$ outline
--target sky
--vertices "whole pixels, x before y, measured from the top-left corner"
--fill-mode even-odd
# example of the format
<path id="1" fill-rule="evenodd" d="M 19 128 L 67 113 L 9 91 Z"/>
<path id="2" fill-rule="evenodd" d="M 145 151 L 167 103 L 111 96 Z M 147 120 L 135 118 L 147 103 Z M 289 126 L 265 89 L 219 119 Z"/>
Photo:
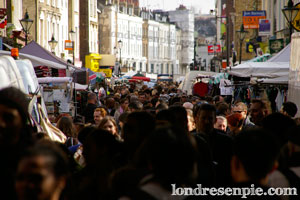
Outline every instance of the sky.
<path id="1" fill-rule="evenodd" d="M 209 12 L 210 10 L 215 8 L 215 0 L 140 0 L 140 7 L 146 7 L 152 9 L 162 9 L 167 11 L 168 10 L 175 10 L 181 4 L 185 5 L 188 9 L 189 8 L 192 6 L 196 8 L 196 12 L 200 10 L 202 14 L 209 14 Z"/>

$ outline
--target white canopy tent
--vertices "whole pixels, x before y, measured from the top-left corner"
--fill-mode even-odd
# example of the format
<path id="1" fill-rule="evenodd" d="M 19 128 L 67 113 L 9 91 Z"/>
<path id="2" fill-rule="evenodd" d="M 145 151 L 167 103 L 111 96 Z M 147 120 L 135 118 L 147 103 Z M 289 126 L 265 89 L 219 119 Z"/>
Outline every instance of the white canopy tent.
<path id="1" fill-rule="evenodd" d="M 266 62 L 246 62 L 235 67 L 232 67 L 230 71 L 228 73 L 235 76 L 242 77 L 254 77 L 259 78 L 260 81 L 264 83 L 283 84 L 288 84 L 289 75 L 290 57 L 290 45 L 287 45 L 287 46 L 274 56 L 271 58 Z"/>

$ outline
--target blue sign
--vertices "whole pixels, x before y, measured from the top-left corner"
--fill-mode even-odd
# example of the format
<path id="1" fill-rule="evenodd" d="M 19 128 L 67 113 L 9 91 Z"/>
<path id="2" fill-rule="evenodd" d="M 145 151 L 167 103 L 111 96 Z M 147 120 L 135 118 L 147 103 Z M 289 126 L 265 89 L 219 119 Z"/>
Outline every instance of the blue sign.
<path id="1" fill-rule="evenodd" d="M 246 17 L 253 17 L 262 16 L 266 16 L 266 11 L 264 10 L 260 11 L 243 11 L 243 16 Z"/>

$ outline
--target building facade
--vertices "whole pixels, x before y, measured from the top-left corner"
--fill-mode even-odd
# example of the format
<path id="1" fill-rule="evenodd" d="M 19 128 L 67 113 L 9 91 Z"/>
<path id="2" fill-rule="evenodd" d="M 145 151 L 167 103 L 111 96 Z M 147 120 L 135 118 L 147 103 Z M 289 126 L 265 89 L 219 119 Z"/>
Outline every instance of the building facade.
<path id="1" fill-rule="evenodd" d="M 79 42 L 80 48 L 79 54 L 80 52 L 80 59 L 82 62 L 84 67 L 85 65 L 85 56 L 91 53 L 99 53 L 99 48 L 98 27 L 98 14 L 100 14 L 98 9 L 97 8 L 97 0 L 79 0 L 79 11 L 80 15 L 79 20 L 79 25 L 80 29 L 79 30 L 80 38 Z"/>
<path id="2" fill-rule="evenodd" d="M 193 62 L 194 50 L 194 13 L 190 10 L 189 10 L 182 6 L 179 7 L 179 8 L 174 11 L 169 11 L 169 20 L 174 23 L 182 30 L 181 33 L 181 42 L 182 48 L 181 59 L 180 70 L 181 74 L 185 74 L 189 69 L 189 64 Z"/>

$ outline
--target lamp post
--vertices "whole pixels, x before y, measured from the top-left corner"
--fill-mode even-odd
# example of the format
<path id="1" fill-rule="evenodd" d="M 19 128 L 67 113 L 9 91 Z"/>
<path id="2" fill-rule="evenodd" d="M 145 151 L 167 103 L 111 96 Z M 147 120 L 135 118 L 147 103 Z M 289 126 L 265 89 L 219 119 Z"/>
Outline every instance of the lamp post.
<path id="1" fill-rule="evenodd" d="M 55 47 L 56 47 L 58 43 L 59 42 L 55 40 L 54 35 L 55 34 L 53 34 L 50 41 L 47 42 L 49 43 L 51 50 L 51 51 L 55 56 Z"/>
<path id="2" fill-rule="evenodd" d="M 231 70 L 230 61 L 230 37 L 229 33 L 230 29 L 230 25 L 229 22 L 230 24 L 229 16 L 227 12 L 227 8 L 226 11 L 226 16 L 217 16 L 217 11 L 215 10 L 210 10 L 210 11 L 211 14 L 215 13 L 216 22 L 217 24 L 217 19 L 222 19 L 220 20 L 225 19 L 226 21 L 226 65 L 229 66 L 230 66 L 230 70 Z M 221 37 L 224 38 L 224 35 Z"/>
<path id="3" fill-rule="evenodd" d="M 27 45 L 29 31 L 33 23 L 33 20 L 29 18 L 29 16 L 27 10 L 26 11 L 23 19 L 19 20 L 22 27 L 23 32 L 24 30 L 25 36 L 25 45 Z"/>
<path id="4" fill-rule="evenodd" d="M 76 34 L 75 30 L 74 32 L 72 28 L 69 33 L 69 37 L 72 42 L 73 52 L 73 65 L 75 65 L 75 46 Z"/>
<path id="5" fill-rule="evenodd" d="M 291 41 L 292 29 L 292 23 L 295 18 L 297 15 L 299 11 L 299 9 L 295 7 L 294 8 L 294 4 L 292 0 L 289 0 L 288 3 L 288 5 L 283 8 L 282 11 L 285 17 L 288 22 L 289 26 L 289 41 Z"/>
<path id="6" fill-rule="evenodd" d="M 245 38 L 245 37 L 248 32 L 249 31 L 245 31 L 244 29 L 244 25 L 242 23 L 240 30 L 238 31 L 237 32 L 239 38 L 240 44 L 239 60 L 239 64 L 241 64 L 242 54 L 242 43 Z"/>
<path id="7" fill-rule="evenodd" d="M 122 66 L 122 56 L 121 55 L 122 51 L 122 47 L 123 43 L 122 40 L 120 40 L 118 41 L 118 45 L 120 52 L 120 60 L 119 58 L 120 68 L 119 73 L 120 73 Z"/>

